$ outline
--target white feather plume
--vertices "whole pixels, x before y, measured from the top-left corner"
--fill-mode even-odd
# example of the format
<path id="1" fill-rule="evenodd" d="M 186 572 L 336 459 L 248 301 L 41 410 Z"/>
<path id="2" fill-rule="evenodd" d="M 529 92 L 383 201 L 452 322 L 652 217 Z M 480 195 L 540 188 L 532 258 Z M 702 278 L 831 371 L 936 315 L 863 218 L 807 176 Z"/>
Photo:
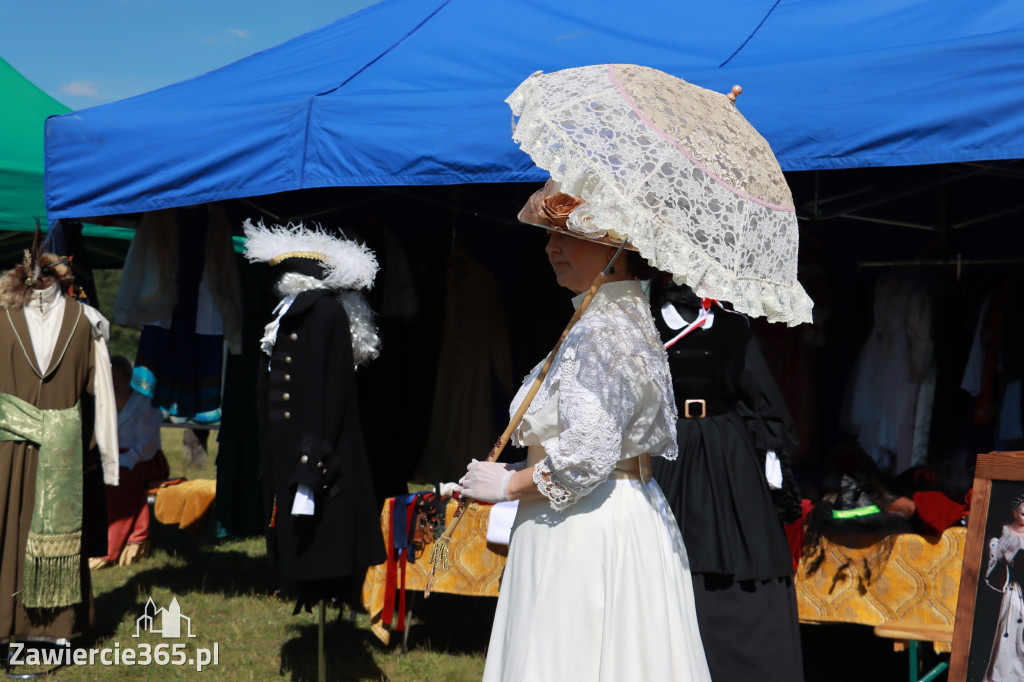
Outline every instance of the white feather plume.
<path id="1" fill-rule="evenodd" d="M 363 244 L 325 232 L 319 227 L 307 228 L 301 222 L 296 224 L 265 226 L 262 220 L 255 224 L 247 218 L 242 226 L 247 239 L 245 255 L 250 262 L 267 262 L 286 253 L 304 251 L 326 254 L 325 270 L 327 275 L 322 279 L 327 288 L 334 290 L 370 289 L 379 268 L 374 252 Z"/>

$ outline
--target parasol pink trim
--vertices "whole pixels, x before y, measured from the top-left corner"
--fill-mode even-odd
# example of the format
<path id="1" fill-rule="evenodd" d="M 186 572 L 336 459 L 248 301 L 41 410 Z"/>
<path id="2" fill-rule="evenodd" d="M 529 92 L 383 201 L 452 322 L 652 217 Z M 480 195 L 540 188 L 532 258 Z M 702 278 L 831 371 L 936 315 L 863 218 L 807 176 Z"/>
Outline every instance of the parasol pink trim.
<path id="1" fill-rule="evenodd" d="M 639 108 L 620 82 L 616 78 L 614 74 L 614 64 L 609 64 L 608 69 L 608 76 L 610 80 L 617 88 L 633 110 L 650 128 L 680 151 L 695 165 L 720 185 L 735 194 L 762 206 L 776 210 L 787 212 L 795 212 L 795 206 L 788 206 L 778 205 L 762 200 L 727 183 L 700 162 L 686 149 L 664 132 L 647 117 Z"/>

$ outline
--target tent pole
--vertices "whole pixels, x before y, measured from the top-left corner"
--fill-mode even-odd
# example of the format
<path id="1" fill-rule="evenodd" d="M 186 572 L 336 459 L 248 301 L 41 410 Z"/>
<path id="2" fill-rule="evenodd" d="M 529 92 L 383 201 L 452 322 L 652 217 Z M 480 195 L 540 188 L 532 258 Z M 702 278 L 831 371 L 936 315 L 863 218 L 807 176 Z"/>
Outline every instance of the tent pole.
<path id="1" fill-rule="evenodd" d="M 1016 213 L 1024 209 L 1024 205 L 1019 205 L 1010 208 L 970 219 L 952 225 L 952 230 L 957 230 L 977 224 Z"/>
<path id="2" fill-rule="evenodd" d="M 325 630 L 325 600 L 320 598 L 318 608 L 319 613 L 318 622 L 318 678 L 319 682 L 326 682 Z"/>

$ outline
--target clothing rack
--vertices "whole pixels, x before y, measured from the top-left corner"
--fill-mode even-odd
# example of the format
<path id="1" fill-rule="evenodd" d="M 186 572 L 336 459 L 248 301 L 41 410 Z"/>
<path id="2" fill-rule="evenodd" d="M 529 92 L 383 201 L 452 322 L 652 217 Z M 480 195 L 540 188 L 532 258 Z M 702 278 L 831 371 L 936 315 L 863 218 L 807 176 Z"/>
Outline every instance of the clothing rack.
<path id="1" fill-rule="evenodd" d="M 919 259 L 859 262 L 858 266 L 863 268 L 876 267 L 917 267 L 940 266 L 954 266 L 956 270 L 956 278 L 960 279 L 964 265 L 1017 265 L 1024 264 L 1024 258 L 963 258 L 958 254 L 956 258 L 932 259 Z"/>

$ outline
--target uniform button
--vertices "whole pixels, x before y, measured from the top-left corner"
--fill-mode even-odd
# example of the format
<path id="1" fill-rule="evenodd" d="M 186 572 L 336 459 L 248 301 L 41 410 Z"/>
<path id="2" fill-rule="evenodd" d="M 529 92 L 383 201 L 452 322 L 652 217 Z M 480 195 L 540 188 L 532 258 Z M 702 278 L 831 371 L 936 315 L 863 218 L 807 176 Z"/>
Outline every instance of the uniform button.
<path id="1" fill-rule="evenodd" d="M 289 382 L 291 381 L 291 377 L 290 374 L 285 374 L 283 378 L 285 382 Z"/>
<path id="2" fill-rule="evenodd" d="M 283 417 L 286 419 L 290 419 L 291 417 L 291 416 L 290 412 L 286 411 L 285 413 L 284 411 Z"/>
<path id="3" fill-rule="evenodd" d="M 284 358 L 284 362 L 287 364 L 291 364 L 292 360 L 291 356 L 287 356 Z"/>
<path id="4" fill-rule="evenodd" d="M 290 334 L 289 339 L 292 341 L 296 341 L 298 337 L 297 335 L 298 334 L 294 332 Z"/>
<path id="5" fill-rule="evenodd" d="M 283 393 L 282 398 L 285 401 L 289 401 L 290 399 L 290 394 L 286 392 L 287 393 Z"/>
<path id="6" fill-rule="evenodd" d="M 318 469 L 324 469 L 324 463 L 322 462 L 318 462 L 316 466 L 317 466 Z"/>
<path id="7" fill-rule="evenodd" d="M 308 458 L 307 455 L 302 455 L 300 458 L 300 462 L 304 464 L 308 462 Z"/>

